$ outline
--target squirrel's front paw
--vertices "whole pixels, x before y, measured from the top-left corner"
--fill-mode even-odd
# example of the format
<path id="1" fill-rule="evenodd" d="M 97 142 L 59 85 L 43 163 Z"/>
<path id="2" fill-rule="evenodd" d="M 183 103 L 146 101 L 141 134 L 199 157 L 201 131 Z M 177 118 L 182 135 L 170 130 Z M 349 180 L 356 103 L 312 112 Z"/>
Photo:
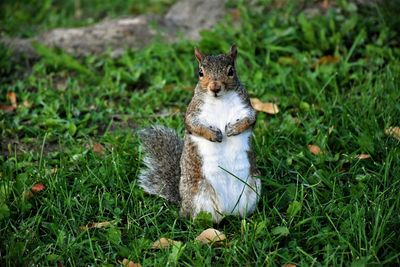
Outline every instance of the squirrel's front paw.
<path id="1" fill-rule="evenodd" d="M 210 139 L 209 140 L 213 142 L 222 142 L 223 136 L 223 135 L 220 129 L 217 128 L 212 126 L 209 126 L 210 131 L 211 129 L 212 134 Z"/>
<path id="2" fill-rule="evenodd" d="M 228 137 L 231 136 L 238 135 L 240 132 L 237 131 L 237 129 L 234 124 L 230 123 L 228 123 L 225 127 L 225 132 Z"/>

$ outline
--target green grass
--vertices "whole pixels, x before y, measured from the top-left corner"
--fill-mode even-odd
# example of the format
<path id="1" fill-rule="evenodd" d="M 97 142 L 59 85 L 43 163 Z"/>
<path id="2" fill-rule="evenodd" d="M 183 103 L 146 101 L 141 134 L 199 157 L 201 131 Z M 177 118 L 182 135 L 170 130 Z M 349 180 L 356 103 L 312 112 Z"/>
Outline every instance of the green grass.
<path id="1" fill-rule="evenodd" d="M 384 128 L 400 125 L 400 59 L 399 36 L 385 12 L 378 9 L 359 10 L 345 1 L 337 1 L 337 8 L 328 10 L 324 16 L 305 17 L 298 7 L 290 4 L 280 9 L 268 10 L 270 1 L 260 1 L 257 8 L 238 3 L 229 4 L 240 11 L 240 21 L 235 21 L 229 16 L 214 30 L 203 33 L 201 41 L 197 44 L 183 40 L 171 46 L 156 42 L 137 52 L 127 52 L 118 60 L 103 56 L 78 59 L 43 48 L 38 48 L 44 56 L 27 71 L 17 64 L 11 64 L 7 53 L 2 49 L 0 88 L 0 104 L 7 104 L 6 92 L 12 91 L 17 94 L 19 107 L 11 113 L 0 112 L 1 155 L 0 190 L 0 265 L 57 265 L 58 261 L 67 266 L 99 265 L 114 266 L 121 258 L 128 258 L 145 266 L 184 265 L 208 265 L 229 266 L 280 265 L 291 262 L 301 266 L 333 266 L 400 265 L 400 178 L 400 141 L 384 134 Z M 239 46 L 237 69 L 251 96 L 278 103 L 281 112 L 274 116 L 259 114 L 254 133 L 255 151 L 263 185 L 262 198 L 255 213 L 247 219 L 229 217 L 215 227 L 227 235 L 228 245 L 219 247 L 201 246 L 194 241 L 195 237 L 210 225 L 206 221 L 192 221 L 178 217 L 179 208 L 156 197 L 145 195 L 137 185 L 137 175 L 141 165 L 141 156 L 136 130 L 155 123 L 167 125 L 183 134 L 183 116 L 196 82 L 193 46 L 199 45 L 202 50 L 211 53 L 226 52 L 232 42 Z M 72 17 L 64 13 L 56 14 L 51 4 L 37 24 L 47 28 L 65 25 Z M 181 247 L 158 251 L 150 249 L 151 243 L 162 236 L 182 241 Z M 30 36 L 35 31 L 24 27 L 25 20 L 12 22 L 2 17 L 0 25 L 19 30 L 11 35 Z M 79 228 L 92 222 L 113 221 L 109 228 L 83 230 Z M 47 188 L 30 198 L 23 196 L 35 183 L 43 183 Z M 326 55 L 339 57 L 339 62 L 317 65 L 317 60 Z M 308 143 L 318 145 L 324 152 L 314 156 L 307 149 Z M 93 153 L 94 143 L 104 144 L 104 154 Z M 370 153 L 371 159 L 359 160 L 354 156 L 361 153 Z M 110 7 L 118 16 L 121 2 Z M 5 3 L 6 9 L 13 13 L 14 4 Z M 101 12 L 102 5 L 96 4 L 95 12 Z M 66 11 L 74 2 L 66 2 Z M 29 21 L 30 27 L 35 27 L 34 21 Z M 28 100 L 30 107 L 22 105 Z"/>

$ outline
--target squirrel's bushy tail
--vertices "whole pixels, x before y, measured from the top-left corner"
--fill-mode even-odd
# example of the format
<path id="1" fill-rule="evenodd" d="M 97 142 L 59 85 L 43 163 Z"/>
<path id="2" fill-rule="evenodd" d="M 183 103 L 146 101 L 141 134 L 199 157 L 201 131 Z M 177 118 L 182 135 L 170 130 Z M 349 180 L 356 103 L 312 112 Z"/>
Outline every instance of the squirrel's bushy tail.
<path id="1" fill-rule="evenodd" d="M 152 127 L 139 131 L 139 136 L 141 141 L 143 150 L 145 155 L 144 160 L 146 168 L 141 170 L 139 177 L 139 186 L 143 188 L 146 193 L 160 196 L 172 202 L 178 203 L 180 200 L 179 188 L 180 172 L 180 159 L 183 147 L 183 141 L 174 130 L 161 126 L 152 126 Z"/>

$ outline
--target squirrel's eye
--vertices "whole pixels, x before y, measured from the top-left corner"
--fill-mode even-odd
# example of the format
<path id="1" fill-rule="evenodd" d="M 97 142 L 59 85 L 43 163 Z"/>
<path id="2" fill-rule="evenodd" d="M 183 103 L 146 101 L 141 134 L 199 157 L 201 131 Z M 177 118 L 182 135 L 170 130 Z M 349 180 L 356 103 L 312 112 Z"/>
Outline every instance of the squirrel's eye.
<path id="1" fill-rule="evenodd" d="M 203 77 L 204 73 L 203 75 L 203 70 L 200 68 L 198 73 L 199 77 Z"/>
<path id="2" fill-rule="evenodd" d="M 228 76 L 233 76 L 234 75 L 234 71 L 233 67 L 229 67 L 228 72 Z"/>

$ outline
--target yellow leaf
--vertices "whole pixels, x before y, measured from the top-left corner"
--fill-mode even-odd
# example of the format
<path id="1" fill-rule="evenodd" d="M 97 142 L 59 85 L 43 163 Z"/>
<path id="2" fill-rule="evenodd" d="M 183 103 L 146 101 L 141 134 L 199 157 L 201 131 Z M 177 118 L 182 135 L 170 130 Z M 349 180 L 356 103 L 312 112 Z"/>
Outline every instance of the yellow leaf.
<path id="1" fill-rule="evenodd" d="M 312 144 L 309 144 L 308 147 L 309 150 L 312 154 L 317 155 L 321 153 L 321 151 L 320 147 L 317 146 Z"/>
<path id="2" fill-rule="evenodd" d="M 251 104 L 255 110 L 263 112 L 270 114 L 276 114 L 279 112 L 279 108 L 278 107 L 276 104 L 267 102 L 263 102 L 257 98 L 250 98 Z"/>
<path id="3" fill-rule="evenodd" d="M 394 126 L 396 127 L 389 127 L 386 129 L 385 130 L 385 134 L 386 134 L 399 140 L 400 140 L 400 127 Z"/>
<path id="4" fill-rule="evenodd" d="M 298 64 L 297 60 L 292 57 L 288 56 L 283 56 L 278 58 L 278 63 L 282 65 L 296 65 Z"/>
<path id="5" fill-rule="evenodd" d="M 196 241 L 197 241 L 203 244 L 215 243 L 216 242 L 221 242 L 225 240 L 226 240 L 226 235 L 221 232 L 215 229 L 211 228 L 204 230 L 200 235 L 196 237 Z"/>
<path id="6" fill-rule="evenodd" d="M 23 102 L 23 106 L 27 108 L 29 108 L 33 105 L 27 100 L 24 100 Z"/>
<path id="7" fill-rule="evenodd" d="M 152 245 L 152 249 L 160 249 L 169 247 L 170 245 L 174 245 L 180 242 L 178 241 L 177 241 L 165 238 L 160 238 L 159 240 L 155 241 Z"/>

